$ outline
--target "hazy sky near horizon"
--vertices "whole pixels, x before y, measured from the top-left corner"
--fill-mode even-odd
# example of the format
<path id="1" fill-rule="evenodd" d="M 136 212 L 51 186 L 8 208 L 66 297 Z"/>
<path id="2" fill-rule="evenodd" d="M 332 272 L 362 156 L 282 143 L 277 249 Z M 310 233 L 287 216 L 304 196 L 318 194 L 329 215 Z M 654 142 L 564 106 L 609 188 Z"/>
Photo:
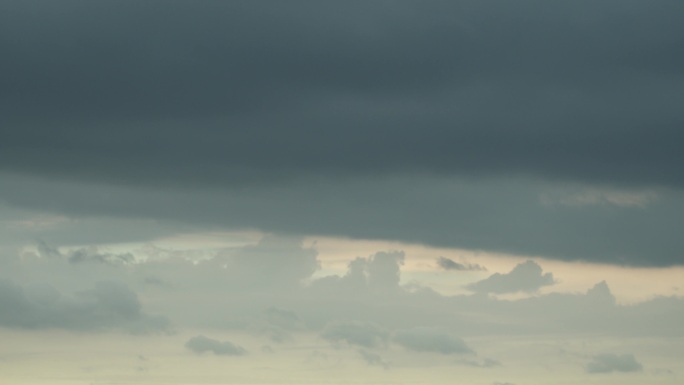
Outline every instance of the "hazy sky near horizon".
<path id="1" fill-rule="evenodd" d="M 684 158 L 680 149 L 684 139 L 684 3 L 678 1 L 440 1 L 120 1 L 112 2 L 0 0 L 0 340 L 0 384 L 118 384 L 453 383 L 492 385 L 558 384 L 675 384 L 681 380 L 676 364 L 684 358 Z"/>

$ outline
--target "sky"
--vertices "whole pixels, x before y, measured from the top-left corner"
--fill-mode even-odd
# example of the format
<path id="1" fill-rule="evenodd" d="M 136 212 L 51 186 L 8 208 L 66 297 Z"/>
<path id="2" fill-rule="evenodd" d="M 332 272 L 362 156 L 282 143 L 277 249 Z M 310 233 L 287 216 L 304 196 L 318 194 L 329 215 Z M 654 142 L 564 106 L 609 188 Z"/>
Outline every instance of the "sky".
<path id="1" fill-rule="evenodd" d="M 367 1 L 65 1 L 0 0 L 0 381 L 0 385 L 251 384 L 342 384 L 605 385 L 682 383 L 684 351 L 684 161 L 680 148 L 684 138 L 684 2 L 671 0 Z"/>

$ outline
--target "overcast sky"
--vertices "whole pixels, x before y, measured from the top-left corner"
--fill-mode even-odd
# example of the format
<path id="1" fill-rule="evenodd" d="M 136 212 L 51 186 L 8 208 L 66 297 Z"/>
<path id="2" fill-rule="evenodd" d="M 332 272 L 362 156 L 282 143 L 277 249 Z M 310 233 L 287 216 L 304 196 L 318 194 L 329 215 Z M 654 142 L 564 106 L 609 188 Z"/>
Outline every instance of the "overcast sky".
<path id="1" fill-rule="evenodd" d="M 681 380 L 675 364 L 684 358 L 684 155 L 684 3 L 675 0 L 483 1 L 176 1 L 0 1 L 0 339 L 0 369 L 15 384 L 153 384 L 420 383 L 515 384 L 674 384 Z"/>

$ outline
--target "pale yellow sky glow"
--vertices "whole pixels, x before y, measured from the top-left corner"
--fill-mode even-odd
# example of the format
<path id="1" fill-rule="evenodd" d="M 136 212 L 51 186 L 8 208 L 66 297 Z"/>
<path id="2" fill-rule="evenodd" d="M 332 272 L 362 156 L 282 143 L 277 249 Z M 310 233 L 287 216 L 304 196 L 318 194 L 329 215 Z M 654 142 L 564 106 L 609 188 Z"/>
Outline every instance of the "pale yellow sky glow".
<path id="1" fill-rule="evenodd" d="M 0 384 L 15 385 L 178 385 L 403 384 L 543 385 L 550 384 L 635 385 L 639 384 L 674 385 L 680 383 L 679 363 L 684 355 L 684 337 L 681 333 L 683 267 L 641 268 L 582 262 L 567 262 L 536 257 L 437 247 L 408 243 L 315 236 L 303 238 L 275 238 L 257 231 L 182 233 L 141 242 L 63 245 L 52 252 L 49 245 L 25 247 L 4 272 L 10 274 L 5 290 L 11 301 L 36 309 L 16 315 L 37 326 L 15 328 L 11 313 L 0 314 L 6 326 L 0 327 Z M 542 272 L 553 274 L 554 284 L 545 283 L 530 291 L 477 294 L 465 286 L 497 276 L 507 277 L 531 259 Z M 140 323 L 158 315 L 168 317 L 170 328 L 139 332 Z M 464 271 L 446 270 L 438 265 L 439 256 L 464 265 L 479 265 L 487 270 Z M 186 343 L 197 336 L 207 336 L 209 346 L 193 351 Z M 605 280 L 618 305 L 613 305 L 595 285 Z M 101 281 L 124 282 L 133 292 L 114 285 L 99 286 Z M 117 256 L 133 254 L 138 262 L 120 263 Z M 362 266 L 364 279 L 351 273 L 353 265 Z M 223 354 L 240 348 L 240 355 Z M 49 294 L 55 287 L 62 294 Z M 420 288 L 435 290 L 431 295 Z M 137 297 L 139 305 L 129 302 Z"/>
<path id="2" fill-rule="evenodd" d="M 494 273 L 507 273 L 516 265 L 528 259 L 536 260 L 544 270 L 554 274 L 557 284 L 540 288 L 540 293 L 561 292 L 573 293 L 584 292 L 598 282 L 606 280 L 619 303 L 627 304 L 644 301 L 657 296 L 684 296 L 684 267 L 644 268 L 582 262 L 567 262 L 531 256 L 526 256 L 448 248 L 439 248 L 416 244 L 376 240 L 360 240 L 345 238 L 310 236 L 303 239 L 302 245 L 317 250 L 321 268 L 313 276 L 343 275 L 350 261 L 358 257 L 367 257 L 379 251 L 403 251 L 406 257 L 401 269 L 403 284 L 416 283 L 431 287 L 441 293 L 451 295 L 468 293 L 462 286 L 486 277 Z M 257 244 L 264 235 L 258 231 L 187 233 L 155 240 L 144 244 L 103 244 L 101 249 L 116 252 L 131 252 L 142 258 L 147 258 L 162 255 L 166 252 L 177 252 L 190 257 L 210 257 L 222 250 Z M 478 264 L 485 267 L 487 271 L 445 271 L 436 264 L 440 256 L 462 263 Z"/>
<path id="3" fill-rule="evenodd" d="M 475 348 L 489 352 L 504 364 L 490 368 L 473 367 L 471 362 L 484 362 L 481 357 L 451 357 L 422 354 L 416 355 L 399 348 L 392 348 L 381 351 L 386 367 L 366 366 L 358 350 L 344 347 L 332 347 L 324 341 L 304 335 L 296 336 L 301 347 L 271 346 L 266 350 L 263 340 L 248 334 L 211 331 L 215 337 L 237 341 L 251 351 L 250 356 L 228 357 L 207 355 L 197 356 L 183 349 L 181 344 L 192 335 L 206 331 L 189 331 L 169 336 L 135 336 L 116 333 L 82 334 L 54 331 L 12 331 L 0 329 L 3 343 L 0 347 L 0 384 L 40 385 L 141 384 L 149 385 L 178 384 L 294 385 L 299 384 L 409 384 L 426 383 L 444 385 L 459 383 L 479 385 L 508 382 L 534 385 L 587 383 L 600 385 L 617 383 L 635 385 L 644 383 L 670 385 L 679 384 L 679 375 L 665 368 L 676 368 L 684 351 L 684 340 L 662 341 L 636 338 L 617 342 L 610 339 L 578 336 L 562 339 L 545 336 L 519 338 L 501 337 L 473 338 L 468 341 Z M 605 374 L 589 379 L 580 370 L 590 352 L 612 349 L 652 350 L 660 352 L 640 361 L 650 370 L 635 376 L 628 374 Z"/>

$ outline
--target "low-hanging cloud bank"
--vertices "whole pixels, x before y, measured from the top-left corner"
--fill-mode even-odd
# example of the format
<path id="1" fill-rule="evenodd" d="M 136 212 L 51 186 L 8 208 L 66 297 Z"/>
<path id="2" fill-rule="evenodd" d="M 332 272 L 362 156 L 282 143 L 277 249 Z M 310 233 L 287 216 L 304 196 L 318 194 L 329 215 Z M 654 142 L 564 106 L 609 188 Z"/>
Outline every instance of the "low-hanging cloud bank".
<path id="1" fill-rule="evenodd" d="M 368 180 L 338 180 L 334 182 L 315 182 L 230 191 L 197 189 L 178 191 L 56 181 L 7 175 L 0 186 L 0 199 L 17 206 L 48 213 L 61 213 L 74 218 L 111 217 L 126 225 L 129 220 L 138 231 L 118 230 L 107 235 L 108 242 L 137 240 L 146 233 L 151 237 L 158 233 L 179 231 L 180 224 L 200 231 L 219 227 L 233 229 L 259 229 L 274 233 L 299 235 L 312 234 L 369 239 L 386 239 L 428 244 L 435 246 L 486 250 L 569 260 L 581 260 L 642 266 L 665 266 L 683 263 L 681 251 L 684 247 L 684 239 L 670 229 L 684 227 L 684 196 L 676 192 L 661 192 L 659 200 L 645 207 L 619 206 L 604 204 L 572 206 L 566 205 L 551 205 L 541 198 L 541 193 L 557 186 L 513 180 L 443 180 L 431 178 L 399 178 Z M 30 241 L 35 238 L 54 239 L 58 242 L 88 242 L 86 235 L 98 231 L 87 226 L 62 232 L 62 226 L 56 225 L 52 228 L 29 228 L 22 234 L 11 228 L 6 229 Z"/>

